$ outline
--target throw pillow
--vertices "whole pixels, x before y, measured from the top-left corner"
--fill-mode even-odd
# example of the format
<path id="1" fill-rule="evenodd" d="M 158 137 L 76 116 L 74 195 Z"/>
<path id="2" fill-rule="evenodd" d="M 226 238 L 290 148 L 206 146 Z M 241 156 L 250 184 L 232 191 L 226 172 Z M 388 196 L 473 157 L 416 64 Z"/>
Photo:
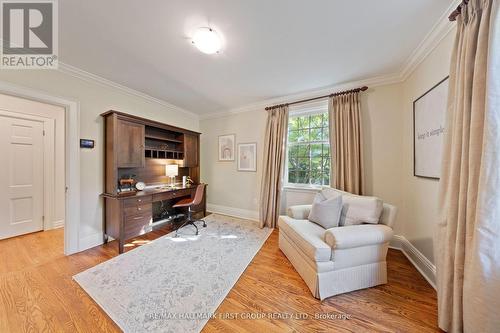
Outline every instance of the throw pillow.
<path id="1" fill-rule="evenodd" d="M 341 214 L 342 208 L 342 196 L 338 195 L 333 197 L 327 198 L 321 193 L 318 193 L 316 196 L 312 205 L 310 213 L 308 217 L 309 221 L 313 222 L 321 226 L 326 229 L 329 229 L 338 226 Z"/>
<path id="2" fill-rule="evenodd" d="M 383 201 L 376 197 L 355 195 L 350 193 L 330 188 L 327 188 L 322 191 L 324 197 L 329 198 L 341 195 L 343 204 L 342 211 L 339 224 L 340 226 L 357 225 L 365 223 L 372 224 L 376 224 L 378 223 L 383 210 Z"/>

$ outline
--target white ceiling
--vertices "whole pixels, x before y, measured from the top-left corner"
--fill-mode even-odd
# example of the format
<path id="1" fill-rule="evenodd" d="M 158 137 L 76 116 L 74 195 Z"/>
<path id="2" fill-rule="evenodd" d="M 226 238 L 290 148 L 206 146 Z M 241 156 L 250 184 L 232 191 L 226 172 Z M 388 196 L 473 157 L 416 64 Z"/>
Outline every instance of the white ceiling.
<path id="1" fill-rule="evenodd" d="M 146 1 L 128 0 L 59 0 L 60 61 L 168 102 L 201 115 L 221 111 L 264 100 L 366 78 L 397 72 L 444 12 L 453 0 L 313 0 L 150 0 Z M 223 36 L 225 45 L 220 55 L 204 55 L 190 44 L 189 35 L 198 27 L 209 25 Z"/>

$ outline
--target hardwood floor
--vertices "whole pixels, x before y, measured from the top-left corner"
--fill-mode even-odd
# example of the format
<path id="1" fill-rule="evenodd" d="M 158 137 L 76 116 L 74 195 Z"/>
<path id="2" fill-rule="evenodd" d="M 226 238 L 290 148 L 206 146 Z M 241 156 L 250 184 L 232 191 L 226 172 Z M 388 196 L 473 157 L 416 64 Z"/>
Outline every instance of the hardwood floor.
<path id="1" fill-rule="evenodd" d="M 436 293 L 404 256 L 400 251 L 390 250 L 388 256 L 389 284 L 333 297 L 322 302 L 313 298 L 301 278 L 278 248 L 278 231 L 274 231 L 216 312 L 228 319 L 211 319 L 202 332 L 407 332 L 441 332 L 437 327 Z M 63 230 L 59 229 L 0 241 L 0 332 L 116 332 L 120 330 L 100 308 L 72 279 L 73 275 L 117 255 L 117 244 L 113 242 L 67 257 L 63 255 Z M 127 244 L 126 249 L 130 250 L 164 234 L 167 230 L 159 230 L 144 237 L 136 239 Z M 260 314 L 265 318 L 251 320 L 249 316 Z M 314 316 L 323 316 L 317 320 Z"/>

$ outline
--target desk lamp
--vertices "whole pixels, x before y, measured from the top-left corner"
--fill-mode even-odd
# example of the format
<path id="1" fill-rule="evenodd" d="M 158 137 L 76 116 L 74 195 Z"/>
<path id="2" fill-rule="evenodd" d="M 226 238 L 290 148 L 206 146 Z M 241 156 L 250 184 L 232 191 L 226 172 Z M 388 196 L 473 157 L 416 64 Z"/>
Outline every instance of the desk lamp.
<path id="1" fill-rule="evenodd" d="M 168 177 L 170 177 L 170 185 L 171 187 L 175 187 L 175 178 L 178 174 L 178 165 L 176 164 L 172 164 L 170 165 L 166 165 L 165 168 L 165 175 Z"/>

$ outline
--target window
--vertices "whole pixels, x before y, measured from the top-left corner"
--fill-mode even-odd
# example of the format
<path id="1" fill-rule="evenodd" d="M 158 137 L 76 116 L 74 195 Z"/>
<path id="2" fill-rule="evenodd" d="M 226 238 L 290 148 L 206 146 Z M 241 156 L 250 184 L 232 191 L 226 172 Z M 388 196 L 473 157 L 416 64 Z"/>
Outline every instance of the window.
<path id="1" fill-rule="evenodd" d="M 296 185 L 314 185 L 318 186 L 330 184 L 330 155 L 329 132 L 327 103 L 323 102 L 318 106 L 317 102 L 314 108 L 308 107 L 297 108 L 294 110 L 290 110 L 287 147 L 287 161 L 285 169 L 286 183 Z"/>

